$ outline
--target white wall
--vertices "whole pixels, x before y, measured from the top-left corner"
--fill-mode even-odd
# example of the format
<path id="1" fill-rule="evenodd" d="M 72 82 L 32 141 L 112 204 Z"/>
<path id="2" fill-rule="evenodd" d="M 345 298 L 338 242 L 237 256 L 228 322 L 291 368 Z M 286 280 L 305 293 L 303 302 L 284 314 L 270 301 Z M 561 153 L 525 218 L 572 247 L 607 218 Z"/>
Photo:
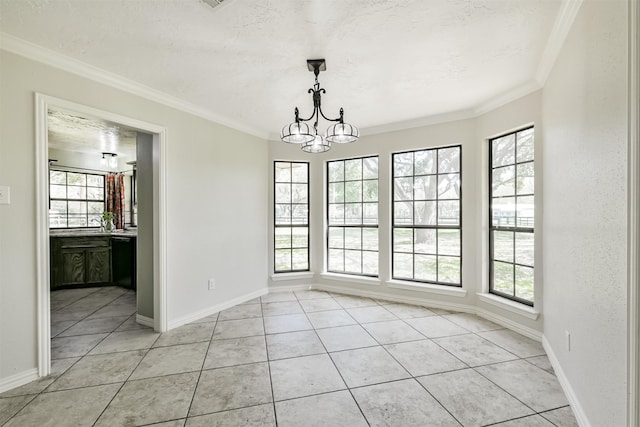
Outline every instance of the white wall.
<path id="1" fill-rule="evenodd" d="M 265 141 L 179 111 L 7 52 L 0 50 L 0 185 L 11 185 L 11 205 L 0 205 L 0 381 L 37 367 L 36 290 L 36 220 L 34 91 L 162 126 L 168 128 L 167 161 L 167 250 L 168 322 L 174 322 L 190 314 L 266 288 L 267 279 L 267 145 Z M 207 281 L 209 277 L 217 278 L 217 290 L 207 291 Z"/>
<path id="2" fill-rule="evenodd" d="M 594 1 L 586 0 L 580 11 L 543 90 L 542 105 L 543 118 L 544 206 L 544 329 L 548 347 L 556 357 L 591 426 L 625 426 L 626 378 L 626 302 L 627 124 L 626 117 L 627 85 L 627 1 Z M 565 331 L 571 334 L 571 350 L 567 351 Z"/>
<path id="3" fill-rule="evenodd" d="M 487 211 L 486 200 L 487 148 L 485 138 L 509 131 L 530 124 L 540 124 L 540 93 L 539 91 L 476 118 L 466 119 L 405 130 L 362 137 L 355 143 L 347 145 L 334 145 L 330 151 L 324 154 L 305 154 L 297 146 L 276 141 L 270 141 L 269 155 L 271 162 L 278 160 L 301 160 L 310 162 L 311 192 L 311 216 L 310 220 L 312 261 L 310 266 L 315 277 L 285 281 L 270 281 L 270 286 L 283 286 L 309 283 L 342 288 L 345 292 L 358 293 L 373 293 L 411 301 L 474 312 L 479 307 L 484 310 L 484 315 L 498 315 L 510 325 L 521 328 L 531 336 L 541 337 L 542 318 L 532 319 L 495 306 L 478 302 L 476 294 L 488 291 L 482 259 L 486 243 L 482 217 Z M 398 288 L 388 282 L 391 277 L 390 255 L 391 233 L 391 169 L 391 154 L 400 151 L 454 145 L 462 144 L 462 214 L 463 236 L 462 259 L 462 284 L 466 294 L 455 295 L 443 294 L 450 287 L 440 286 L 422 288 L 418 286 Z M 324 223 L 326 216 L 324 189 L 326 160 L 360 157 L 369 155 L 379 155 L 379 281 L 366 283 L 355 278 L 340 280 L 324 273 L 323 255 L 325 250 Z M 536 296 L 536 310 L 541 304 L 541 283 L 537 283 Z M 270 247 L 269 270 L 273 272 L 272 234 L 270 234 Z M 271 172 L 270 185 L 270 208 L 273 202 L 273 177 Z M 271 224 L 273 220 L 272 208 L 269 212 Z M 282 279 L 287 274 L 278 274 L 277 278 Z"/>

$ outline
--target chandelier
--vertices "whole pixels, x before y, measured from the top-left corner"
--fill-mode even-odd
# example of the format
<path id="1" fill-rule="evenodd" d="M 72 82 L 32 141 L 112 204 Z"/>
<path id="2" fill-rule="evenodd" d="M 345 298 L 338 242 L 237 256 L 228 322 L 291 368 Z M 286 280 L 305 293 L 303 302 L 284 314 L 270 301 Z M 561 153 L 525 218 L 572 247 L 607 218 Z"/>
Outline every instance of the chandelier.
<path id="1" fill-rule="evenodd" d="M 325 59 L 306 60 L 309 71 L 313 71 L 315 75 L 315 85 L 307 91 L 312 94 L 314 109 L 310 117 L 305 119 L 299 117 L 299 111 L 297 106 L 294 111 L 295 115 L 295 121 L 287 125 L 282 129 L 281 138 L 283 142 L 294 144 L 300 144 L 303 151 L 310 153 L 319 153 L 328 151 L 333 143 L 339 144 L 355 142 L 359 137 L 359 132 L 357 128 L 351 124 L 345 123 L 343 117 L 345 111 L 341 107 L 339 111 L 339 117 L 335 119 L 331 119 L 325 116 L 321 108 L 321 93 L 327 93 L 325 89 L 320 87 L 318 80 L 319 73 L 326 70 L 326 64 Z M 336 122 L 328 127 L 325 136 L 318 134 L 317 128 L 320 117 L 330 122 Z M 312 126 L 306 123 L 313 119 L 315 120 Z"/>

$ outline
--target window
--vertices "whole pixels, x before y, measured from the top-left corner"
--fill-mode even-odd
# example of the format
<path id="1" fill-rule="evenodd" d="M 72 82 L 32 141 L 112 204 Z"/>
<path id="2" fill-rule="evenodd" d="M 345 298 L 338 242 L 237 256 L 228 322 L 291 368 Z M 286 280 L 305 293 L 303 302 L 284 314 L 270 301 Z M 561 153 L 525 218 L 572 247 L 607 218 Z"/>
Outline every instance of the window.
<path id="1" fill-rule="evenodd" d="M 377 277 L 378 273 L 378 156 L 327 162 L 328 237 L 327 242 L 327 251 L 328 255 L 327 270 L 333 272 Z"/>
<path id="2" fill-rule="evenodd" d="M 50 205 L 49 214 L 50 228 L 95 227 L 99 226 L 105 204 L 104 176 L 100 175 L 60 171 L 50 171 Z"/>
<path id="3" fill-rule="evenodd" d="M 490 292 L 529 305 L 533 305 L 534 291 L 534 131 L 532 127 L 490 140 L 490 183 L 489 187 L 490 207 Z"/>
<path id="4" fill-rule="evenodd" d="M 393 154 L 393 189 L 392 278 L 445 285 L 461 286 L 461 173 L 460 168 L 461 146 L 448 147 L 407 152 Z"/>
<path id="5" fill-rule="evenodd" d="M 274 198 L 275 202 L 274 227 L 274 273 L 305 271 L 309 271 L 309 164 L 305 162 L 274 162 Z"/>

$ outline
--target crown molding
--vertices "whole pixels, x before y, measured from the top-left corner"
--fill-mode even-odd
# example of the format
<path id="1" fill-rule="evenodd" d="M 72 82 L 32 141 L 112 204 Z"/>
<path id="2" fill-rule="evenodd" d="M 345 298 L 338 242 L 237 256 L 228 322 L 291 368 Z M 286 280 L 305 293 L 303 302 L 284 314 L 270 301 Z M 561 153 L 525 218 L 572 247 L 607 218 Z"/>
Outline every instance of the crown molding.
<path id="1" fill-rule="evenodd" d="M 535 76 L 535 80 L 543 87 L 550 73 L 575 19 L 584 0 L 563 0 L 560 9 L 549 37 L 546 44 L 539 64 Z"/>
<path id="2" fill-rule="evenodd" d="M 543 87 L 536 80 L 531 80 L 524 84 L 516 87 L 490 100 L 480 104 L 474 109 L 474 118 L 496 109 L 536 91 Z"/>
<path id="3" fill-rule="evenodd" d="M 0 50 L 4 50 L 59 69 L 149 100 L 204 119 L 262 139 L 268 139 L 268 133 L 256 129 L 175 97 L 142 84 L 96 67 L 54 51 L 26 41 L 0 31 Z"/>
<path id="4" fill-rule="evenodd" d="M 265 132 L 235 121 L 211 111 L 187 102 L 165 93 L 53 51 L 4 33 L 0 32 L 0 49 L 20 55 L 124 91 L 228 127 L 263 139 L 278 141 L 281 135 L 271 132 Z M 456 111 L 408 120 L 385 124 L 361 129 L 361 136 L 373 135 L 422 127 L 455 121 L 475 118 L 525 96 L 542 88 L 558 56 L 564 42 L 582 4 L 583 0 L 563 0 L 552 30 L 546 44 L 539 64 L 533 79 L 499 96 L 473 107 Z"/>

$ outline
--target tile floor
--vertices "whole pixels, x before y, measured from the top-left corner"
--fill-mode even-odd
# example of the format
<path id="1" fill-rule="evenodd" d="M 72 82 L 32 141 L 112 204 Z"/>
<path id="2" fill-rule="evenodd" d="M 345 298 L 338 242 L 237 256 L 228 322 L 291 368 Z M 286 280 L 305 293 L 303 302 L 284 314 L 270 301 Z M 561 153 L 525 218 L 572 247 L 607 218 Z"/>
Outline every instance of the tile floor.
<path id="1" fill-rule="evenodd" d="M 0 425 L 13 426 L 338 426 L 481 426 L 574 426 L 578 425 L 540 344 L 482 318 L 467 314 L 316 291 L 278 292 L 258 298 L 161 335 L 135 323 L 135 295 L 131 291 L 110 287 L 52 292 L 52 375 L 0 395 Z"/>

